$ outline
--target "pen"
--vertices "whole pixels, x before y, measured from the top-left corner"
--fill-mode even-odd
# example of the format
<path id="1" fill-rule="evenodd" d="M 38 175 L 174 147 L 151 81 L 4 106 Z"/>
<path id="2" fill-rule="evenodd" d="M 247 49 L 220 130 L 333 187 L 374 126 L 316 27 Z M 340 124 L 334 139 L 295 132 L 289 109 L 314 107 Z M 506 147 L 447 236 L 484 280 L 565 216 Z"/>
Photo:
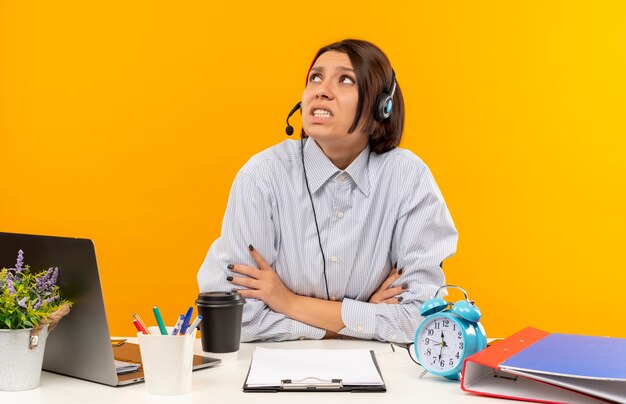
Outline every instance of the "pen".
<path id="1" fill-rule="evenodd" d="M 139 331 L 144 334 L 150 334 L 148 330 L 143 327 L 143 326 L 139 321 L 135 319 L 134 321 L 133 319 L 133 323 L 137 329 Z"/>
<path id="2" fill-rule="evenodd" d="M 138 330 L 144 332 L 144 334 L 151 334 L 147 326 L 141 319 L 138 314 L 133 314 L 134 319 L 142 326 L 144 330 Z"/>
<path id="3" fill-rule="evenodd" d="M 186 313 L 180 330 L 180 334 L 185 334 L 190 323 L 193 311 L 193 307 L 189 307 Z"/>
<path id="4" fill-rule="evenodd" d="M 153 312 L 157 322 L 161 335 L 167 335 L 167 331 L 165 326 L 160 312 L 157 306 L 153 306 Z"/>
<path id="5" fill-rule="evenodd" d="M 171 335 L 178 335 L 181 329 L 184 319 L 184 315 L 180 314 L 179 318 L 175 325 Z"/>
<path id="6" fill-rule="evenodd" d="M 192 333 L 195 330 L 202 319 L 202 315 L 198 315 L 191 325 L 188 328 L 185 334 L 188 335 Z"/>

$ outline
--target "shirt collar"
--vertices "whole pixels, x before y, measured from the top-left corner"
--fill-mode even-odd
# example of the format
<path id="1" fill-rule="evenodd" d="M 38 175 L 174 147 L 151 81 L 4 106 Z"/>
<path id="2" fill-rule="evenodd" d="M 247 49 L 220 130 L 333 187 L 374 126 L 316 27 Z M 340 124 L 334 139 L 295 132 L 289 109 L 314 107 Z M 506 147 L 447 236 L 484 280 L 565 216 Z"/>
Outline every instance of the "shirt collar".
<path id="1" fill-rule="evenodd" d="M 369 142 L 366 147 L 357 157 L 346 169 L 345 172 L 349 174 L 352 178 L 359 189 L 366 197 L 369 195 L 370 186 L 369 181 L 369 173 L 368 166 L 369 168 L 370 149 Z"/>
<path id="2" fill-rule="evenodd" d="M 309 138 L 305 141 L 304 152 L 304 159 L 306 167 L 306 172 L 311 193 L 314 193 L 332 177 L 340 171 L 328 158 L 314 139 Z M 370 153 L 369 143 L 366 147 L 346 169 L 344 172 L 348 174 L 352 178 L 359 189 L 365 196 L 369 195 L 370 184 L 369 183 L 368 166 Z"/>

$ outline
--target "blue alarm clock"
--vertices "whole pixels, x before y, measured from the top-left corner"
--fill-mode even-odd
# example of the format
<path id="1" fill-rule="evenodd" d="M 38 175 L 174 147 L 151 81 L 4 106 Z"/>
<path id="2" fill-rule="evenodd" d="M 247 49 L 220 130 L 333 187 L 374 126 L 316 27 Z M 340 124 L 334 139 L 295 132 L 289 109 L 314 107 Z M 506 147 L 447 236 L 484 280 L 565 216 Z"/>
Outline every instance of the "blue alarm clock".
<path id="1" fill-rule="evenodd" d="M 469 299 L 464 289 L 454 285 L 444 285 L 437 290 L 433 298 L 425 302 L 420 309 L 420 315 L 425 318 L 416 330 L 413 347 L 420 364 L 427 372 L 455 380 L 460 378 L 463 363 L 465 358 L 487 347 L 487 339 L 485 331 L 480 321 L 481 313 L 478 307 Z M 458 288 L 464 295 L 466 300 L 460 300 L 453 304 L 437 296 L 442 289 Z"/>

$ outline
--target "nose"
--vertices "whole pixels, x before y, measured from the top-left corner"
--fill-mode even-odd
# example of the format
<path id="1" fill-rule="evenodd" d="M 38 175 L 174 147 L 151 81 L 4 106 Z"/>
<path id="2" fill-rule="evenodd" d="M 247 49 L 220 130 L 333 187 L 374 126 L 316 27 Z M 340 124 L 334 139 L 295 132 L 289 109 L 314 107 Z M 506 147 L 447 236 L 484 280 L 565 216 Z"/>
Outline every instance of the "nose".
<path id="1" fill-rule="evenodd" d="M 315 92 L 315 98 L 318 99 L 332 99 L 333 97 L 333 93 L 328 81 L 323 81 L 325 82 L 320 83 L 316 89 Z"/>

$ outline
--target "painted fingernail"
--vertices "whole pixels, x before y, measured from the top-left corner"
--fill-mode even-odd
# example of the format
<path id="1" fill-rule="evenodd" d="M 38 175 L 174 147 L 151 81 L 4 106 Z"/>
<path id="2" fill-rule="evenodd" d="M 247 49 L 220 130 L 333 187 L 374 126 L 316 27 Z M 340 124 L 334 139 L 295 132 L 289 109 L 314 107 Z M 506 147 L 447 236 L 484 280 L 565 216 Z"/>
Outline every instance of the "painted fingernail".
<path id="1" fill-rule="evenodd" d="M 398 262 L 396 261 L 393 267 L 396 268 L 397 268 L 398 264 Z"/>
<path id="2" fill-rule="evenodd" d="M 231 276 L 227 276 L 227 281 L 229 281 L 229 282 L 233 280 L 233 277 Z"/>
<path id="3" fill-rule="evenodd" d="M 234 265 L 232 264 L 230 264 L 226 267 L 230 270 L 234 269 Z"/>
<path id="4" fill-rule="evenodd" d="M 397 301 L 400 302 L 404 301 L 403 300 L 403 298 L 404 297 L 401 296 L 397 297 Z"/>
<path id="5" fill-rule="evenodd" d="M 250 251 L 254 251 L 254 248 L 251 243 L 248 247 L 248 248 Z"/>
<path id="6" fill-rule="evenodd" d="M 402 268 L 398 270 L 398 275 L 402 275 L 402 274 L 404 270 L 403 268 Z"/>
<path id="7" fill-rule="evenodd" d="M 402 288 L 406 290 L 407 288 L 408 290 L 408 283 L 403 283 L 402 286 Z"/>

